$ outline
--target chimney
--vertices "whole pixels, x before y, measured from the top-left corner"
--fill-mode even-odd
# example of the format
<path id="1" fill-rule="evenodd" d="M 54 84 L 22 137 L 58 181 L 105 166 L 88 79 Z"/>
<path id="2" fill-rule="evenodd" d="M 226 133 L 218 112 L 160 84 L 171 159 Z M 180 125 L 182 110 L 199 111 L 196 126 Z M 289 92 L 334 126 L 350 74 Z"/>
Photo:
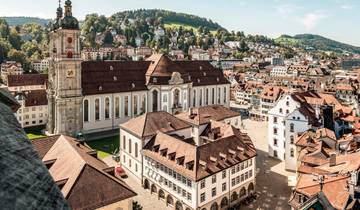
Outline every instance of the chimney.
<path id="1" fill-rule="evenodd" d="M 329 166 L 332 167 L 336 166 L 336 155 L 337 157 L 336 153 L 331 153 L 330 155 Z"/>
<path id="2" fill-rule="evenodd" d="M 189 114 L 188 114 L 190 118 L 193 114 L 193 107 L 190 107 L 189 110 Z"/>

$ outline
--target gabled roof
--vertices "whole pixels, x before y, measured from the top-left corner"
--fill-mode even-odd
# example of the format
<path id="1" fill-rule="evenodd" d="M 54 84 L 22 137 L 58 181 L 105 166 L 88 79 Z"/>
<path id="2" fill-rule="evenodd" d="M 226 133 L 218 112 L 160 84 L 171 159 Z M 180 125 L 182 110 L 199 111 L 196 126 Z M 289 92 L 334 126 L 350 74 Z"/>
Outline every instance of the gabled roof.
<path id="1" fill-rule="evenodd" d="M 188 112 L 184 112 L 177 115 L 176 116 L 176 117 L 194 125 L 200 125 L 205 124 L 210 122 L 210 120 L 221 121 L 225 119 L 240 116 L 240 113 L 233 111 L 228 108 L 218 105 L 213 105 L 209 106 L 192 108 L 193 109 Z"/>
<path id="2" fill-rule="evenodd" d="M 124 129 L 141 138 L 144 138 L 154 136 L 159 131 L 165 133 L 192 127 L 190 124 L 164 111 L 158 112 L 149 112 L 142 115 L 138 117 L 132 119 L 120 125 L 120 127 Z"/>
<path id="3" fill-rule="evenodd" d="M 221 135 L 216 139 L 200 146 L 196 146 L 192 144 L 187 143 L 182 139 L 176 138 L 160 132 L 145 145 L 143 152 L 144 155 L 157 160 L 164 165 L 176 171 L 193 180 L 197 181 L 207 177 L 232 166 L 256 156 L 256 150 L 249 136 L 234 128 L 229 129 L 230 125 L 218 122 L 211 122 L 214 123 L 213 127 L 220 127 L 220 131 Z M 176 161 L 181 160 L 181 165 Z"/>
<path id="4" fill-rule="evenodd" d="M 62 193 L 67 200 L 70 206 L 74 209 L 93 209 L 108 205 L 134 196 L 136 195 L 126 184 L 119 179 L 107 173 L 108 171 L 112 171 L 113 169 L 100 160 L 90 155 L 93 151 L 92 149 L 77 142 L 73 138 L 65 136 L 57 136 L 50 139 L 41 139 L 33 142 L 34 147 L 39 149 L 39 154 L 42 158 L 43 162 L 52 162 L 49 171 L 55 182 L 58 183 Z M 40 144 L 49 144 L 53 144 L 50 148 Z"/>
<path id="5" fill-rule="evenodd" d="M 123 92 L 138 91 L 147 90 L 145 78 L 145 74 L 151 62 L 143 61 L 86 61 L 82 63 L 82 90 L 84 95 L 106 94 L 108 93 Z"/>
<path id="6" fill-rule="evenodd" d="M 22 75 L 8 75 L 8 87 L 25 86 L 46 85 L 48 81 L 48 75 L 46 74 L 24 74 Z"/>

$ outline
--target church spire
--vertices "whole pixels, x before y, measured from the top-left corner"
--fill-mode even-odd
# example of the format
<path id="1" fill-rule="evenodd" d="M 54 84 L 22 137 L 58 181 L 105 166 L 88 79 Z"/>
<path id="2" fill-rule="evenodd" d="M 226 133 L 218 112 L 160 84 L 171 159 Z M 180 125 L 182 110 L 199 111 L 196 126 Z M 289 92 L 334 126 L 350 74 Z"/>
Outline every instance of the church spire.
<path id="1" fill-rule="evenodd" d="M 61 5 L 61 0 L 59 0 L 59 7 L 57 9 L 57 18 L 58 20 L 62 18 L 63 14 L 63 11 Z"/>
<path id="2" fill-rule="evenodd" d="M 66 0 L 65 3 L 65 17 L 71 17 L 72 15 L 72 4 L 71 0 Z"/>

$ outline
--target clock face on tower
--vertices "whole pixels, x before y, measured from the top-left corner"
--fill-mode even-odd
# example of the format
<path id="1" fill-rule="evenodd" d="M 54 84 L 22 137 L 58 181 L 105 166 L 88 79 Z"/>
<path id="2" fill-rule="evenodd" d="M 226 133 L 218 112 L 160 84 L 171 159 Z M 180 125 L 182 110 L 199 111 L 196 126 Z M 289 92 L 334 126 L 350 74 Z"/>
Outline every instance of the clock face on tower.
<path id="1" fill-rule="evenodd" d="M 67 70 L 66 73 L 66 77 L 68 78 L 72 78 L 76 75 L 75 74 L 74 70 Z"/>

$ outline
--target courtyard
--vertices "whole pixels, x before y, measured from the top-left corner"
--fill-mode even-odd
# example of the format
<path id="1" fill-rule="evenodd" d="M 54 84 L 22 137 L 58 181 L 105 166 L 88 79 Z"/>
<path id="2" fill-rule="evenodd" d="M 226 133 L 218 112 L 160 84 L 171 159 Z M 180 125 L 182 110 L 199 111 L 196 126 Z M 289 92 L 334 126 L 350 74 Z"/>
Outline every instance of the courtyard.
<path id="1" fill-rule="evenodd" d="M 258 196 L 256 200 L 246 206 L 242 206 L 241 209 L 248 210 L 285 210 L 290 209 L 288 202 L 289 196 L 291 192 L 291 188 L 288 185 L 288 176 L 293 176 L 294 174 L 284 170 L 284 163 L 278 160 L 268 157 L 267 153 L 268 149 L 267 142 L 267 122 L 260 122 L 247 119 L 243 121 L 244 128 L 241 130 L 248 134 L 252 139 L 257 149 L 257 176 L 256 183 L 257 181 L 256 189 Z M 157 195 L 153 194 L 151 195 L 149 191 L 142 188 L 135 180 L 130 177 L 123 180 L 139 194 L 133 199 L 139 202 L 143 207 L 144 210 L 167 210 L 172 208 L 166 206 L 164 201 L 159 201 Z M 112 159 L 111 153 L 103 152 L 107 154 L 103 159 L 108 165 L 117 165 Z M 98 143 L 95 141 L 92 148 L 98 147 L 102 147 L 104 142 L 100 141 Z"/>

